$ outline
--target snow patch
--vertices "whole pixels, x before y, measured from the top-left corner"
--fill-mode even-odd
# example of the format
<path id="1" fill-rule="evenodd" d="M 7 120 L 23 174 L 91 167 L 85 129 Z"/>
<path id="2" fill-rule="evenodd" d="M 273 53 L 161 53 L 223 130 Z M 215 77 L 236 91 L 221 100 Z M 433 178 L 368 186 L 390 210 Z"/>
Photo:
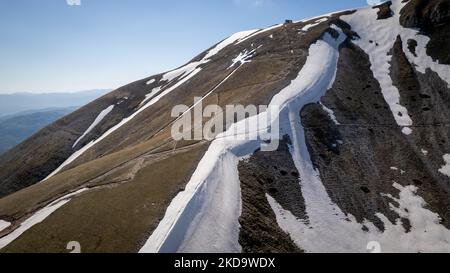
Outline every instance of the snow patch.
<path id="1" fill-rule="evenodd" d="M 390 55 L 390 51 L 393 47 L 397 37 L 401 29 L 399 22 L 399 14 L 398 10 L 394 16 L 383 20 L 378 20 L 377 10 L 371 7 L 359 10 L 351 15 L 342 16 L 341 19 L 352 25 L 352 30 L 356 31 L 361 38 L 353 42 L 365 51 L 369 56 L 371 64 L 371 69 L 374 75 L 381 87 L 384 98 L 388 104 L 397 123 L 402 128 L 402 132 L 406 135 L 410 135 L 412 131 L 410 127 L 414 124 L 409 114 L 407 108 L 400 104 L 400 95 L 399 91 L 393 84 L 390 73 L 392 55 Z M 400 4 L 401 5 L 400 1 L 393 1 L 394 8 Z"/>
<path id="2" fill-rule="evenodd" d="M 79 150 L 74 153 L 54 171 L 42 181 L 45 181 L 57 174 L 66 166 L 73 162 L 88 150 L 119 129 L 145 110 L 156 103 L 162 98 L 188 81 L 196 75 L 202 70 L 201 65 L 209 62 L 211 58 L 221 50 L 241 39 L 243 39 L 257 30 L 250 30 L 248 31 L 238 32 L 218 44 L 208 52 L 202 60 L 190 63 L 187 64 L 177 69 L 167 72 L 160 81 L 164 81 L 170 84 L 175 79 L 179 80 L 168 88 L 161 88 L 163 91 L 155 97 L 156 92 L 155 88 L 150 94 L 146 95 L 145 101 L 140 108 L 131 115 L 120 122 L 108 130 L 99 138 L 87 144 Z"/>
<path id="3" fill-rule="evenodd" d="M 242 64 L 251 62 L 251 59 L 254 55 L 256 51 L 256 49 L 249 51 L 246 49 L 237 56 L 237 57 L 233 59 L 233 63 L 227 68 L 229 69 L 233 67 L 237 64 L 243 65 Z"/>
<path id="4" fill-rule="evenodd" d="M 439 171 L 441 173 L 449 177 L 450 177 L 450 154 L 447 154 L 443 156 L 443 158 L 446 164 L 443 166 L 442 167 Z"/>
<path id="5" fill-rule="evenodd" d="M 72 148 L 75 148 L 78 143 L 95 128 L 114 108 L 114 105 L 112 105 L 101 111 L 94 121 L 82 135 L 82 136 L 79 137 L 73 145 Z"/>
<path id="6" fill-rule="evenodd" d="M 209 59 L 215 55 L 221 50 L 230 45 L 236 42 L 238 42 L 235 44 L 238 44 L 244 41 L 248 38 L 253 37 L 252 34 L 254 34 L 258 32 L 260 30 L 256 29 L 254 30 L 250 30 L 236 33 L 231 36 L 220 43 L 214 48 L 208 52 L 208 54 L 203 58 L 205 59 Z"/>
<path id="7" fill-rule="evenodd" d="M 432 59 L 427 53 L 427 46 L 431 39 L 427 36 L 420 34 L 419 30 L 406 28 L 401 27 L 400 31 L 400 35 L 402 39 L 403 43 L 403 49 L 410 63 L 414 65 L 416 70 L 421 73 L 425 73 L 428 68 L 437 73 L 441 79 L 445 81 L 450 88 L 450 65 L 440 64 Z M 417 41 L 416 52 L 416 56 L 408 49 L 408 45 L 407 41 L 410 39 L 413 39 Z"/>
<path id="8" fill-rule="evenodd" d="M 235 155 L 228 153 L 223 155 L 222 159 L 216 165 L 205 181 L 200 187 L 185 209 L 172 230 L 172 234 L 181 233 L 174 236 L 169 237 L 176 240 L 166 240 L 160 250 L 162 252 L 203 253 L 220 253 L 227 252 L 240 253 L 242 250 L 238 242 L 240 227 L 238 220 L 241 214 L 241 197 L 239 176 L 237 168 L 239 160 Z M 185 240 L 180 245 L 176 239 L 184 233 Z M 186 230 L 186 226 L 190 227 Z"/>
<path id="9" fill-rule="evenodd" d="M 74 153 L 54 171 L 46 178 L 42 181 L 45 181 L 52 177 L 61 171 L 65 167 L 69 165 L 69 164 L 73 162 L 88 150 L 97 144 L 102 141 L 114 132 L 126 124 L 133 119 L 138 115 L 151 106 L 157 102 L 163 97 L 185 83 L 201 71 L 201 68 L 197 68 L 189 74 L 184 78 L 169 88 L 160 93 L 158 96 L 154 97 L 148 102 L 143 106 L 136 111 L 131 115 L 120 122 L 105 132 L 102 136 L 95 140 L 94 140 L 87 144 L 79 150 Z"/>
<path id="10" fill-rule="evenodd" d="M 313 23 L 305 25 L 301 30 L 303 32 L 305 32 L 314 27 L 324 22 L 328 21 L 328 18 L 326 17 L 324 18 L 322 18 L 317 20 Z"/>
<path id="11" fill-rule="evenodd" d="M 159 86 L 157 87 L 152 89 L 152 90 L 148 95 L 147 93 L 144 99 L 140 104 L 139 107 L 140 107 L 146 103 L 148 101 L 157 95 L 161 90 L 162 89 L 161 86 Z"/>
<path id="12" fill-rule="evenodd" d="M 413 130 L 412 129 L 408 127 L 404 127 L 402 130 L 402 132 L 403 134 L 408 136 L 412 134 L 413 132 Z"/>
<path id="13" fill-rule="evenodd" d="M 156 80 L 155 79 L 151 79 L 145 84 L 149 85 L 155 82 Z"/>
<path id="14" fill-rule="evenodd" d="M 407 172 L 396 167 L 391 167 L 390 169 L 394 171 L 399 171 L 401 175 L 403 175 Z"/>
<path id="15" fill-rule="evenodd" d="M 327 112 L 327 113 L 331 119 L 336 125 L 340 125 L 340 124 L 337 119 L 334 113 L 334 111 L 327 107 L 323 104 L 320 101 L 320 104 L 325 112 Z"/>
<path id="16" fill-rule="evenodd" d="M 178 194 L 169 206 L 163 219 L 148 240 L 140 252 L 181 251 L 187 250 L 192 251 L 204 251 L 195 247 L 203 244 L 202 233 L 191 234 L 193 231 L 199 232 L 197 219 L 204 213 L 201 208 L 208 207 L 204 200 L 211 200 L 203 195 L 208 194 L 203 190 L 212 187 L 218 181 L 207 179 L 211 176 L 216 177 L 217 169 L 228 156 L 243 157 L 253 153 L 257 148 L 261 147 L 261 141 L 236 140 L 235 136 L 242 134 L 259 134 L 255 131 L 248 131 L 246 124 L 256 124 L 258 120 L 267 121 L 267 111 L 234 124 L 224 133 L 217 136 L 198 165 L 196 170 L 186 187 L 186 190 Z M 280 106 L 281 110 L 280 115 L 270 119 L 287 118 L 288 112 L 298 114 L 302 106 L 310 102 L 318 102 L 331 84 L 336 72 L 339 53 L 337 48 L 345 39 L 345 35 L 340 31 L 338 40 L 333 39 L 327 32 L 323 39 L 310 46 L 310 53 L 306 63 L 296 79 L 272 99 L 271 105 Z M 222 250 L 226 252 L 233 252 L 237 250 L 236 243 L 230 244 L 226 237 L 216 234 L 215 242 L 213 248 Z M 230 224 L 228 219 L 225 225 L 218 221 L 205 220 L 213 229 L 220 227 L 229 231 L 236 229 L 236 224 Z M 233 183 L 223 180 L 222 182 L 226 188 L 232 187 Z M 238 200 L 234 200 L 227 205 L 236 208 Z M 235 214 L 232 222 L 236 223 L 237 217 Z M 247 139 L 258 139 L 251 136 Z M 296 109 L 291 111 L 291 107 Z"/>
<path id="17" fill-rule="evenodd" d="M 308 252 L 352 252 L 367 252 L 366 247 L 369 242 L 375 241 L 380 243 L 382 252 L 388 253 L 393 252 L 450 252 L 450 231 L 440 224 L 441 218 L 436 214 L 424 208 L 426 204 L 422 198 L 416 195 L 417 189 L 414 185 L 404 187 L 394 182 L 393 186 L 400 191 L 398 198 L 385 194 L 384 196 L 399 204 L 398 208 L 391 203 L 390 208 L 402 218 L 410 220 L 411 226 L 411 232 L 406 232 L 400 219 L 393 225 L 382 213 L 377 215 L 383 222 L 385 226 L 385 231 L 381 232 L 369 222 L 365 221 L 365 226 L 369 229 L 369 233 L 362 230 L 362 225 L 356 223 L 353 216 L 346 217 L 339 209 L 330 211 L 321 211 L 327 213 L 328 217 L 324 215 L 322 219 L 309 215 L 311 226 L 296 218 L 290 212 L 285 210 L 272 197 L 266 196 L 276 216 L 277 221 L 281 228 L 290 235 L 296 243 Z M 331 208 L 322 202 L 326 200 L 316 200 L 320 201 L 317 206 L 324 205 L 323 210 Z M 322 192 L 322 186 L 315 189 Z"/>
<path id="18" fill-rule="evenodd" d="M 257 31 L 252 34 L 247 36 L 247 37 L 241 39 L 235 44 L 238 45 L 256 36 L 261 34 L 266 33 L 273 30 L 283 26 L 283 24 L 279 24 L 277 25 L 271 26 L 271 27 L 260 30 Z M 271 35 L 272 37 L 270 38 L 273 38 L 273 34 Z"/>
<path id="19" fill-rule="evenodd" d="M 57 210 L 69 202 L 70 202 L 71 198 L 88 190 L 89 189 L 85 188 L 60 198 L 48 205 L 42 209 L 36 212 L 30 217 L 27 219 L 17 228 L 12 232 L 5 236 L 0 239 L 0 249 L 2 249 L 8 245 L 19 237 L 28 230 L 37 224 L 42 222 L 49 216 Z"/>
<path id="20" fill-rule="evenodd" d="M 0 232 L 1 232 L 10 226 L 11 226 L 11 223 L 8 222 L 3 220 L 0 220 Z"/>

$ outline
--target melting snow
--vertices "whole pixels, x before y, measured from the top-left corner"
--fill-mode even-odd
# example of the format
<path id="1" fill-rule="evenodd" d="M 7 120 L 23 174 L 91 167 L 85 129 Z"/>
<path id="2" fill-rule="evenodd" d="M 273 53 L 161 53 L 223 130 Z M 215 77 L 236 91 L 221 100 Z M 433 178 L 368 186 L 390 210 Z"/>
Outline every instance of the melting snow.
<path id="1" fill-rule="evenodd" d="M 390 169 L 394 171 L 400 171 L 401 176 L 402 175 L 406 173 L 407 172 L 396 167 L 391 167 Z"/>
<path id="2" fill-rule="evenodd" d="M 278 28 L 282 26 L 283 26 L 283 24 L 279 24 L 265 29 L 259 30 L 248 36 L 241 39 L 235 44 L 238 45 L 254 37 L 263 33 L 265 33 Z M 270 38 L 273 38 L 273 34 L 272 37 Z"/>
<path id="3" fill-rule="evenodd" d="M 412 134 L 413 133 L 412 129 L 408 127 L 404 127 L 402 130 L 402 132 L 403 134 L 408 136 Z"/>
<path id="4" fill-rule="evenodd" d="M 425 73 L 427 68 L 428 68 L 437 73 L 441 79 L 447 82 L 447 84 L 450 88 L 450 65 L 439 64 L 439 63 L 434 61 L 431 57 L 427 55 L 427 45 L 431 39 L 426 36 L 421 34 L 418 30 L 400 27 L 400 35 L 402 39 L 403 43 L 403 49 L 409 61 L 414 65 L 416 70 L 421 73 Z M 417 41 L 416 51 L 416 55 L 415 55 L 409 51 L 407 42 L 409 39 L 413 39 Z"/>
<path id="5" fill-rule="evenodd" d="M 241 200 L 240 183 L 237 168 L 240 159 L 229 153 L 223 156 L 219 164 L 216 165 L 204 183 L 197 189 L 198 193 L 189 202 L 183 213 L 178 220 L 176 226 L 173 228 L 172 233 L 181 233 L 166 240 L 160 250 L 160 252 L 173 252 L 177 251 L 185 253 L 199 253 L 197 252 L 207 253 L 241 252 L 241 248 L 238 242 L 240 227 L 238 220 L 241 214 Z M 180 246 L 177 239 L 184 236 L 185 239 Z M 187 225 L 190 229 L 186 230 Z M 214 228 L 210 227 L 214 224 Z"/>
<path id="6" fill-rule="evenodd" d="M 340 125 L 340 124 L 337 119 L 333 111 L 333 110 L 330 109 L 323 104 L 321 102 L 320 104 L 322 107 L 324 111 L 326 111 L 329 116 L 336 125 Z"/>
<path id="7" fill-rule="evenodd" d="M 450 154 L 447 154 L 443 156 L 444 162 L 445 160 L 446 165 L 442 166 L 442 168 L 438 171 L 441 173 L 449 177 L 450 177 Z"/>
<path id="8" fill-rule="evenodd" d="M 36 212 L 22 223 L 21 223 L 19 227 L 9 234 L 1 238 L 0 239 L 0 249 L 2 249 L 8 245 L 19 237 L 25 232 L 37 224 L 42 222 L 49 216 L 57 210 L 69 202 L 70 202 L 71 198 L 75 196 L 88 190 L 89 189 L 85 188 L 70 194 L 58 199 L 40 210 Z"/>
<path id="9" fill-rule="evenodd" d="M 390 74 L 390 64 L 392 57 L 389 52 L 393 47 L 396 39 L 401 29 L 399 22 L 399 16 L 398 12 L 393 17 L 382 20 L 377 20 L 377 10 L 371 7 L 359 10 L 353 14 L 340 17 L 352 26 L 352 30 L 356 31 L 362 38 L 353 42 L 360 47 L 368 54 L 370 59 L 372 72 L 379 83 L 384 97 L 389 106 L 398 125 L 402 127 L 402 131 L 405 135 L 409 135 L 413 132 L 409 127 L 414 124 L 406 108 L 400 104 L 400 95 L 399 91 L 393 84 Z M 393 1 L 394 10 L 398 6 L 400 1 Z M 369 42 L 374 40 L 378 43 Z"/>
<path id="10" fill-rule="evenodd" d="M 149 85 L 155 82 L 156 80 L 155 79 L 151 79 L 145 84 Z"/>
<path id="11" fill-rule="evenodd" d="M 112 105 L 107 108 L 101 111 L 94 121 L 89 127 L 83 134 L 83 135 L 79 137 L 75 143 L 73 144 L 72 148 L 76 148 L 74 147 L 87 135 L 106 117 L 114 108 L 114 105 Z"/>
<path id="12" fill-rule="evenodd" d="M 349 10 L 341 10 L 343 11 L 339 11 L 331 13 L 325 14 L 318 16 L 311 17 L 302 19 L 303 20 L 296 21 L 293 23 L 298 23 L 307 22 L 309 21 L 321 19 L 321 18 L 326 17 L 328 18 L 334 14 L 335 14 L 339 13 L 344 12 Z"/>
<path id="13" fill-rule="evenodd" d="M 209 59 L 213 56 L 215 55 L 221 50 L 237 41 L 236 45 L 246 40 L 246 38 L 251 37 L 253 37 L 251 35 L 256 33 L 258 32 L 257 28 L 256 30 L 252 30 L 240 32 L 234 34 L 220 43 L 208 53 L 205 57 L 205 59 Z"/>
<path id="14" fill-rule="evenodd" d="M 232 68 L 233 67 L 237 64 L 243 65 L 242 64 L 251 62 L 251 58 L 253 57 L 256 51 L 256 49 L 249 51 L 247 49 L 242 52 L 235 58 L 234 57 L 233 62 L 228 69 Z"/>
<path id="15" fill-rule="evenodd" d="M 151 92 L 145 96 L 144 100 L 141 102 L 139 106 L 142 106 L 143 105 L 148 101 L 154 97 L 161 91 L 162 87 L 161 86 L 157 86 L 159 87 L 153 88 Z"/>
<path id="16" fill-rule="evenodd" d="M 305 25 L 301 30 L 301 31 L 305 32 L 314 27 L 324 22 L 328 21 L 328 20 L 327 16 L 326 18 L 322 18 L 317 20 L 313 23 Z"/>
<path id="17" fill-rule="evenodd" d="M 54 171 L 42 181 L 47 180 L 55 175 L 68 165 L 73 162 L 88 150 L 100 142 L 133 119 L 138 115 L 151 106 L 159 101 L 163 97 L 190 80 L 202 70 L 201 65 L 209 62 L 211 58 L 221 50 L 241 39 L 243 39 L 257 30 L 250 30 L 248 31 L 238 32 L 218 44 L 208 52 L 202 60 L 195 62 L 189 63 L 177 69 L 167 72 L 160 81 L 165 81 L 169 83 L 178 78 L 178 82 L 167 88 L 162 88 L 163 90 L 158 96 L 152 96 L 153 90 L 144 100 L 146 103 L 131 115 L 114 126 L 107 131 L 99 138 L 89 143 L 74 153 Z"/>
<path id="18" fill-rule="evenodd" d="M 0 232 L 1 232 L 7 228 L 12 224 L 3 220 L 0 220 Z"/>
<path id="19" fill-rule="evenodd" d="M 265 112 L 241 121 L 235 124 L 226 132 L 218 136 L 212 143 L 207 152 L 198 165 L 185 190 L 177 195 L 168 208 L 165 216 L 148 240 L 140 252 L 181 251 L 188 249 L 192 251 L 205 251 L 195 247 L 203 242 L 202 235 L 197 221 L 191 221 L 204 214 L 204 208 L 208 208 L 208 204 L 204 200 L 210 200 L 211 197 L 207 197 L 208 192 L 201 189 L 207 189 L 216 183 L 223 184 L 223 188 L 214 194 L 220 196 L 228 196 L 227 201 L 228 206 L 237 207 L 237 201 L 222 192 L 231 191 L 234 184 L 230 183 L 217 173 L 218 168 L 228 156 L 241 157 L 251 154 L 262 145 L 260 141 L 236 140 L 235 136 L 246 133 L 258 134 L 254 131 L 248 131 L 246 124 L 255 124 L 260 120 L 267 120 L 267 113 Z M 312 101 L 317 102 L 330 85 L 330 81 L 334 78 L 339 54 L 337 48 L 346 39 L 341 30 L 339 40 L 333 39 L 328 33 L 324 35 L 324 40 L 320 40 L 311 46 L 308 60 L 296 79 L 287 87 L 274 97 L 270 105 L 281 106 L 282 110 L 280 116 L 286 118 L 289 113 L 293 113 L 298 116 L 301 106 Z M 215 235 L 222 238 L 215 238 L 213 248 L 228 252 L 234 252 L 238 243 L 234 237 L 234 243 L 230 243 L 229 239 L 220 235 L 232 233 L 237 227 L 237 214 L 232 222 L 219 216 L 212 220 L 208 219 L 204 221 L 204 225 L 208 225 L 211 230 L 219 227 L 227 232 Z M 238 178 L 236 170 L 229 167 L 230 173 L 232 169 L 234 174 Z M 207 179 L 211 176 L 221 181 Z M 290 112 L 291 105 L 294 109 Z"/>
<path id="20" fill-rule="evenodd" d="M 308 252 L 367 252 L 366 248 L 369 242 L 375 241 L 380 243 L 382 252 L 450 252 L 450 231 L 440 224 L 441 218 L 436 214 L 424 208 L 426 204 L 422 198 L 416 195 L 417 189 L 414 185 L 403 187 L 395 182 L 394 187 L 400 191 L 399 198 L 388 195 L 383 195 L 400 205 L 397 207 L 391 203 L 389 207 L 403 218 L 408 219 L 411 224 L 411 232 L 406 232 L 400 219 L 393 225 L 383 214 L 376 215 L 385 223 L 385 231 L 381 232 L 371 223 L 366 220 L 364 224 L 370 232 L 363 231 L 362 226 L 356 222 L 353 216 L 346 216 L 337 208 L 332 209 L 325 202 L 330 200 L 319 200 L 318 204 L 310 203 L 317 208 L 316 214 L 309 214 L 311 225 L 307 225 L 301 220 L 295 218 L 290 212 L 285 210 L 272 197 L 266 196 L 276 214 L 278 223 L 285 232 L 289 233 L 296 243 Z M 316 193 L 325 194 L 323 186 L 316 185 Z"/>
<path id="21" fill-rule="evenodd" d="M 306 223 L 297 219 L 289 212 L 283 210 L 269 195 L 268 199 L 277 215 L 278 224 L 290 234 L 299 246 L 309 252 L 364 252 L 370 241 L 379 241 L 385 252 L 396 251 L 422 251 L 429 252 L 450 250 L 450 231 L 440 224 L 439 216 L 424 208 L 426 205 L 423 199 L 416 195 L 417 188 L 412 186 L 404 187 L 397 184 L 392 185 L 400 191 L 400 198 L 396 199 L 388 194 L 384 196 L 399 204 L 399 207 L 391 206 L 401 217 L 409 219 L 412 225 L 412 232 L 406 233 L 400 221 L 392 225 L 382 214 L 377 215 L 386 224 L 386 231 L 382 233 L 370 222 L 358 223 L 353 216 L 344 214 L 337 205 L 333 203 L 320 179 L 320 175 L 314 168 L 306 145 L 304 132 L 299 115 L 300 108 L 309 103 L 318 102 L 334 81 L 339 54 L 338 47 L 344 40 L 344 34 L 340 31 L 339 39 L 335 40 L 327 33 L 324 38 L 311 45 L 306 63 L 295 80 L 273 98 L 271 105 L 278 105 L 282 108 L 278 117 L 283 125 L 280 132 L 289 134 L 293 144 L 291 148 L 293 159 L 301 177 L 301 185 L 309 221 Z M 239 202 L 223 192 L 233 192 L 234 182 L 230 183 L 221 177 L 220 166 L 233 166 L 223 161 L 251 154 L 262 144 L 258 141 L 238 141 L 227 137 L 243 133 L 243 124 L 256 122 L 258 118 L 268 113 L 263 113 L 235 124 L 226 132 L 215 139 L 199 164 L 185 190 L 177 195 L 168 208 L 166 214 L 140 252 L 177 251 L 203 251 L 197 247 L 204 245 L 202 225 L 208 225 L 213 230 L 220 227 L 221 231 L 217 237 L 232 233 L 237 227 L 236 218 L 222 222 L 224 218 L 219 216 L 205 219 L 198 224 L 203 215 L 208 215 L 209 200 L 213 200 L 215 196 L 227 196 L 227 205 L 236 208 Z M 210 248 L 228 252 L 237 251 L 235 237 L 232 243 L 224 237 L 215 239 Z M 230 176 L 237 177 L 235 168 L 227 167 Z M 215 190 L 218 184 L 223 184 L 220 190 Z M 363 224 L 369 231 L 363 231 Z"/>

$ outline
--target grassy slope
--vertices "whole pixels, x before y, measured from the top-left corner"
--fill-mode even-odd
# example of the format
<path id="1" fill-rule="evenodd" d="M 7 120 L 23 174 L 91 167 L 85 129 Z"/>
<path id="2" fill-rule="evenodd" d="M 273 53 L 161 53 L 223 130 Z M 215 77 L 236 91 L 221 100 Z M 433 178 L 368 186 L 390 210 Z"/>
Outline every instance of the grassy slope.
<path id="1" fill-rule="evenodd" d="M 202 144 L 169 157 L 153 163 L 151 158 L 145 159 L 150 163 L 138 171 L 133 180 L 126 183 L 94 189 L 75 198 L 65 206 L 53 214 L 44 222 L 35 226 L 2 251 L 8 252 L 66 252 L 66 246 L 69 241 L 80 241 L 83 252 L 136 252 L 163 216 L 169 203 L 188 181 L 198 162 L 208 145 Z"/>

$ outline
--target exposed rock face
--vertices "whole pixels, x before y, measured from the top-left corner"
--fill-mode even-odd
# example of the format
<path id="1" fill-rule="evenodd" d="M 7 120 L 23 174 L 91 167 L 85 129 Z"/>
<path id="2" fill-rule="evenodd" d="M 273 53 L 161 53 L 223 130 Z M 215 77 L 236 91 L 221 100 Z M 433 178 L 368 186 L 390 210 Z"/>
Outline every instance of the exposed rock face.
<path id="1" fill-rule="evenodd" d="M 32 185 L 45 178 L 60 165 L 75 151 L 93 139 L 98 138 L 101 133 L 118 123 L 122 118 L 128 116 L 145 96 L 145 91 L 137 87 L 138 83 L 133 83 L 117 90 L 91 103 L 45 128 L 0 157 L 0 194 L 1 197 Z M 111 113 L 75 147 L 72 147 L 75 142 L 90 125 L 101 111 L 111 105 L 116 105 Z"/>
<path id="2" fill-rule="evenodd" d="M 375 9 L 379 9 L 378 14 L 378 20 L 386 19 L 392 17 L 393 13 L 391 9 L 392 2 L 390 1 L 388 1 L 384 3 L 383 4 L 372 7 Z"/>
<path id="3" fill-rule="evenodd" d="M 401 13 L 400 23 L 405 27 L 414 28 L 419 28 L 431 38 L 430 42 L 427 46 L 427 52 L 433 59 L 445 64 L 450 64 L 450 0 L 416 0 L 414 1 L 409 1 Z"/>
<path id="4" fill-rule="evenodd" d="M 405 138 L 396 124 L 382 94 L 378 84 L 371 74 L 369 58 L 357 47 L 348 42 L 341 50 L 341 56 L 335 84 L 322 99 L 322 103 L 333 111 L 340 124 L 335 124 L 319 104 L 305 106 L 301 114 L 310 153 L 331 198 L 344 211 L 353 215 L 360 221 L 367 219 L 374 223 L 382 230 L 384 226 L 376 214 L 382 212 L 393 224 L 400 216 L 391 210 L 389 203 L 381 194 L 388 193 L 395 195 L 397 190 L 391 187 L 393 180 L 403 185 L 416 185 L 427 202 L 443 218 L 442 223 L 449 227 L 449 201 L 444 199 L 450 195 L 449 179 L 437 174 L 436 170 L 441 162 L 441 155 L 450 148 L 448 142 L 448 128 L 438 124 L 448 124 L 448 97 L 449 92 L 442 80 L 434 78 L 431 71 L 427 76 L 416 72 L 404 55 L 400 39 L 398 39 L 393 50 L 392 69 L 392 78 L 400 91 L 403 105 L 407 106 L 416 125 L 413 140 Z M 426 156 L 421 152 L 422 147 L 431 150 L 433 146 L 438 148 Z M 434 104 L 442 114 L 433 112 Z M 435 84 L 428 82 L 433 79 L 437 80 Z M 408 228 L 409 224 L 404 222 L 404 228 Z M 439 143 L 439 148 L 431 143 Z M 429 90 L 434 85 L 434 91 Z"/>
<path id="5" fill-rule="evenodd" d="M 420 28 L 426 31 L 430 31 L 431 29 L 439 26 L 446 23 L 450 20 L 450 1 L 446 0 L 415 0 L 413 1 L 409 1 L 401 13 L 401 17 L 400 21 L 403 26 L 413 28 Z"/>
<path id="6" fill-rule="evenodd" d="M 243 161 L 239 164 L 239 177 L 241 182 L 243 206 L 243 211 L 240 220 L 241 228 L 239 241 L 242 247 L 244 252 L 255 253 L 279 253 L 300 252 L 299 248 L 294 244 L 289 235 L 285 233 L 278 227 L 275 215 L 266 199 L 266 195 L 270 195 L 274 198 L 286 209 L 293 212 L 300 219 L 306 219 L 304 204 L 299 183 L 299 175 L 296 169 L 289 152 L 286 140 L 281 143 L 279 149 L 275 152 L 256 152 L 250 159 Z"/>

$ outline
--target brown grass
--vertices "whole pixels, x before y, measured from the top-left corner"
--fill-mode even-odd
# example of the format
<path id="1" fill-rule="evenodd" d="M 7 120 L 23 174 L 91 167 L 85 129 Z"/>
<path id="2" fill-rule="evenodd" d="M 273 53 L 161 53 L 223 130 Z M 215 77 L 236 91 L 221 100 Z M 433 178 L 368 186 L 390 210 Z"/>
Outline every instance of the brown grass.
<path id="1" fill-rule="evenodd" d="M 82 252 L 136 252 L 164 215 L 166 208 L 178 192 L 183 189 L 185 184 L 189 179 L 198 162 L 204 153 L 207 145 L 203 144 L 162 160 L 147 165 L 140 170 L 131 182 L 92 190 L 75 198 L 66 205 L 47 218 L 44 222 L 33 227 L 6 248 L 4 252 L 67 252 L 66 247 L 67 243 L 71 241 L 81 242 Z"/>

